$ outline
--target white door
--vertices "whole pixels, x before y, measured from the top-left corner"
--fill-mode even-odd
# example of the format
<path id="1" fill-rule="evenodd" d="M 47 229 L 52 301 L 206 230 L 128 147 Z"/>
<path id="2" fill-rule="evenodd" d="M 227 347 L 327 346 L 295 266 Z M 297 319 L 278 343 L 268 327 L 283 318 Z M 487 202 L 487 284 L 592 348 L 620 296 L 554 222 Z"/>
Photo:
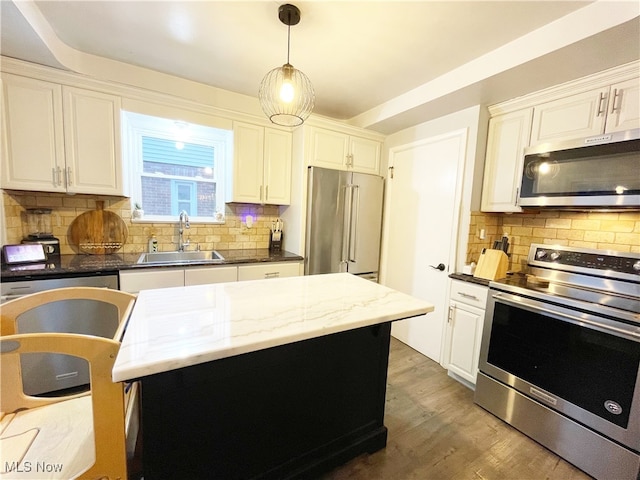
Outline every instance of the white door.
<path id="1" fill-rule="evenodd" d="M 448 273 L 455 268 L 456 243 L 462 180 L 458 178 L 458 171 L 462 176 L 465 153 L 467 131 L 462 130 L 391 149 L 389 156 L 389 165 L 394 177 L 388 179 L 386 219 L 384 241 L 386 256 L 382 279 L 382 283 L 392 288 L 425 300 L 436 306 L 434 312 L 421 317 L 395 322 L 392 327 L 393 336 L 436 361 L 440 362 L 448 304 L 447 297 Z M 444 271 L 437 268 L 440 264 L 444 264 Z"/>

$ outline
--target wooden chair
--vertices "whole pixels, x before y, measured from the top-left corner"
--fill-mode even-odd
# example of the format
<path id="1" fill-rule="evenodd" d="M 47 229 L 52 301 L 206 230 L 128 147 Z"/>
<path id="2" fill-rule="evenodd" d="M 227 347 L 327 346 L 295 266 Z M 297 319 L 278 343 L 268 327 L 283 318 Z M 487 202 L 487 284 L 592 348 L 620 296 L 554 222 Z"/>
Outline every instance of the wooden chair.
<path id="1" fill-rule="evenodd" d="M 56 475 L 46 478 L 127 479 L 126 457 L 125 409 L 134 402 L 125 403 L 122 383 L 112 383 L 112 370 L 127 320 L 135 301 L 135 296 L 119 291 L 89 287 L 72 287 L 36 293 L 3 304 L 0 311 L 0 371 L 1 383 L 0 410 L 3 414 L 0 420 L 0 479 L 6 474 L 13 478 L 42 478 L 34 474 L 59 470 Z M 42 333 L 16 334 L 17 321 L 21 314 L 47 303 L 73 299 L 105 302 L 115 306 L 118 312 L 119 324 L 113 339 L 69 333 Z M 38 352 L 72 355 L 88 360 L 90 373 L 90 391 L 62 397 L 32 397 L 23 392 L 19 354 Z"/>

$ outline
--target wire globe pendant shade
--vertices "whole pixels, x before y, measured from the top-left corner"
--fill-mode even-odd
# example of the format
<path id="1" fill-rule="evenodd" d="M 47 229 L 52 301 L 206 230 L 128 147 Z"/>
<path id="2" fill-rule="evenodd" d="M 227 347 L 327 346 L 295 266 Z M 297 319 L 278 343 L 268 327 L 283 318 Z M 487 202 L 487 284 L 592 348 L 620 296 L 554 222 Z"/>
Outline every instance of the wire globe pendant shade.
<path id="1" fill-rule="evenodd" d="M 300 12 L 298 8 L 292 5 L 286 4 L 279 7 L 279 18 L 288 28 L 288 38 L 287 63 L 268 72 L 263 79 L 260 85 L 258 95 L 262 109 L 273 124 L 291 127 L 299 126 L 307 119 L 314 107 L 315 95 L 313 87 L 307 76 L 301 71 L 296 69 L 289 63 L 290 43 L 290 27 L 300 22 Z"/>

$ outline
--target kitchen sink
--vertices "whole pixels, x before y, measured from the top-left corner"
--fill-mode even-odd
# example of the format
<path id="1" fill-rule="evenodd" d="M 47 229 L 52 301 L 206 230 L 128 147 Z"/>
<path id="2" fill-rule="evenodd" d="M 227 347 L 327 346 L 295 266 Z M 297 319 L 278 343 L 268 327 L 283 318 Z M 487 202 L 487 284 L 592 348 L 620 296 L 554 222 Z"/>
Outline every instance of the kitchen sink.
<path id="1" fill-rule="evenodd" d="M 225 259 L 216 251 L 192 251 L 182 252 L 177 251 L 173 252 L 163 252 L 143 253 L 137 261 L 138 264 L 163 264 L 186 263 L 196 262 L 199 263 L 221 263 Z"/>

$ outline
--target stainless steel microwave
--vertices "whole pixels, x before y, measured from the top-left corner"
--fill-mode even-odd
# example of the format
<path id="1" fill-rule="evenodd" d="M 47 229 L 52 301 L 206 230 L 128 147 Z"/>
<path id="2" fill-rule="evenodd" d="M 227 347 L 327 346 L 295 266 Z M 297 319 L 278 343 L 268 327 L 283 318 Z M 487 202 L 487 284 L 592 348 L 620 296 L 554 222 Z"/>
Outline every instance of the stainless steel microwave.
<path id="1" fill-rule="evenodd" d="M 524 161 L 518 203 L 522 207 L 548 207 L 572 209 L 621 208 L 640 210 L 640 129 L 601 135 L 580 140 L 555 144 L 542 144 L 524 150 Z"/>

